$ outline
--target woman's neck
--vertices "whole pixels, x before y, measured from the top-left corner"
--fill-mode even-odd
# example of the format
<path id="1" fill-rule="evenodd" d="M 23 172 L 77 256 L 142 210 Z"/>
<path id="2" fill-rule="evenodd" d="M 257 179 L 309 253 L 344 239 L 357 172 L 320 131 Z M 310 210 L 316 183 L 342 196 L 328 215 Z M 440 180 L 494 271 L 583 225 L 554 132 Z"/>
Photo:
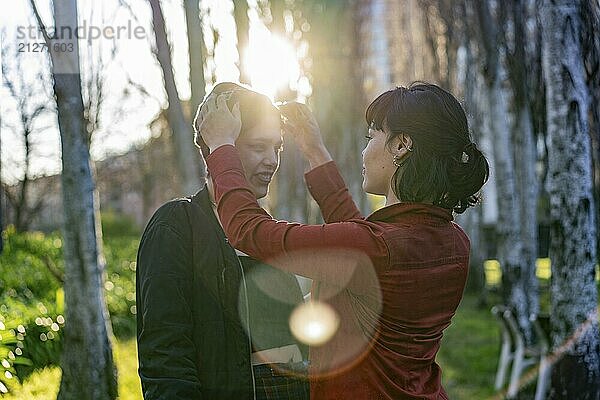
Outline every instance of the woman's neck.
<path id="1" fill-rule="evenodd" d="M 216 208 L 216 203 L 214 193 L 214 188 L 212 180 L 210 176 L 207 176 L 206 179 L 206 184 L 209 197 L 210 200 L 213 205 L 213 208 Z"/>
<path id="2" fill-rule="evenodd" d="M 207 188 L 209 199 L 211 203 L 211 207 L 220 225 L 222 226 L 219 215 L 218 214 L 216 204 L 214 193 L 214 188 L 212 180 L 208 175 L 206 179 L 207 183 Z"/>
<path id="3" fill-rule="evenodd" d="M 390 206 L 394 204 L 400 203 L 400 201 L 396 195 L 395 194 L 392 188 L 390 186 L 390 188 L 387 195 L 385 197 L 385 207 Z"/>

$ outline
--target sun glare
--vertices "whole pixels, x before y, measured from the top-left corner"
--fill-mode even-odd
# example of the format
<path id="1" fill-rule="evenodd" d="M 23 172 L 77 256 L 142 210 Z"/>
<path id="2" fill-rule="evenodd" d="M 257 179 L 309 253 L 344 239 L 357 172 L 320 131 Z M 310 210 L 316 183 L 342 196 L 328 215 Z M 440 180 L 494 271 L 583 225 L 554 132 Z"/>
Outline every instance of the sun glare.
<path id="1" fill-rule="evenodd" d="M 291 332 L 297 339 L 306 344 L 314 346 L 318 346 L 323 344 L 330 340 L 336 332 L 340 322 L 337 314 L 333 308 L 325 303 L 314 301 L 310 301 L 307 303 L 303 303 L 294 310 L 290 317 L 289 323 Z"/>
<path id="2" fill-rule="evenodd" d="M 293 47 L 285 39 L 272 34 L 266 29 L 257 28 L 252 34 L 249 46 L 244 56 L 245 63 L 244 64 L 248 70 L 252 87 L 267 95 L 273 99 L 278 90 L 288 88 L 290 84 L 298 81 L 300 72 L 298 61 Z"/>

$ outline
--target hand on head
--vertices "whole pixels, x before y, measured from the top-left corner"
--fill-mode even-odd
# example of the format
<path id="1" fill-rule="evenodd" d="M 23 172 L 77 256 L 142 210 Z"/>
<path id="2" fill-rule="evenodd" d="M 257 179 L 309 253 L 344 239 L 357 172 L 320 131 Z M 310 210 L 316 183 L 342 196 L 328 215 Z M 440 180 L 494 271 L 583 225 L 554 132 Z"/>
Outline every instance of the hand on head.
<path id="1" fill-rule="evenodd" d="M 283 131 L 293 136 L 295 141 L 305 157 L 309 162 L 309 167 L 312 169 L 331 160 L 331 157 L 324 144 L 322 136 L 316 119 L 308 107 L 304 104 L 296 102 L 287 102 L 278 106 L 284 120 Z"/>
<path id="2" fill-rule="evenodd" d="M 241 117 L 238 102 L 230 110 L 227 103 L 234 91 L 228 91 L 215 96 L 210 96 L 206 101 L 201 110 L 201 121 L 199 125 L 199 131 L 204 141 L 209 148 L 211 152 L 222 145 L 229 144 L 234 145 L 240 133 L 241 127 Z"/>
<path id="3" fill-rule="evenodd" d="M 305 104 L 299 103 L 295 102 L 286 102 L 278 106 L 282 114 L 284 121 L 283 129 L 285 133 L 292 136 L 302 152 L 307 156 L 312 152 L 323 147 L 323 141 L 318 124 L 314 116 L 310 110 Z"/>

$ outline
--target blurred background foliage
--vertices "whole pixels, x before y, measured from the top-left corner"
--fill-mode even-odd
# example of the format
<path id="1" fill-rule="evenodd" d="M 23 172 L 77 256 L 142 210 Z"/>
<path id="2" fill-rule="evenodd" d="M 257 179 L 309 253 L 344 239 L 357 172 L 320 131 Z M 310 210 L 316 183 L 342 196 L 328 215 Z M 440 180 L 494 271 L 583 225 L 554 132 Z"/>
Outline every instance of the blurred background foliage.
<path id="1" fill-rule="evenodd" d="M 21 380 L 28 379 L 31 374 L 46 367 L 59 365 L 62 346 L 61 341 L 64 324 L 64 294 L 62 288 L 64 265 L 62 250 L 62 239 L 60 233 L 18 232 L 10 226 L 3 232 L 4 250 L 0 257 L 0 269 L 2 273 L 0 280 L 0 393 L 8 393 Z M 107 212 L 102 215 L 106 280 L 104 289 L 114 334 L 118 340 L 129 340 L 135 337 L 135 282 L 136 254 L 141 232 L 131 220 L 112 212 Z"/>

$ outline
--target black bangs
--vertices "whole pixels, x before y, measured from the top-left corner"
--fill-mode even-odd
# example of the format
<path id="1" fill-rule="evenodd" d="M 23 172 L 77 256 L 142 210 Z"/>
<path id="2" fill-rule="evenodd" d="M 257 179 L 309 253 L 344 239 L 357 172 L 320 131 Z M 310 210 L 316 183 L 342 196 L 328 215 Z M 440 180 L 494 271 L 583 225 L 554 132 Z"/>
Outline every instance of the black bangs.
<path id="1" fill-rule="evenodd" d="M 383 93 L 376 98 L 368 107 L 365 114 L 367 126 L 379 130 L 383 130 L 384 124 L 386 124 L 386 118 L 394 102 L 395 92 L 398 89 L 394 89 Z"/>

